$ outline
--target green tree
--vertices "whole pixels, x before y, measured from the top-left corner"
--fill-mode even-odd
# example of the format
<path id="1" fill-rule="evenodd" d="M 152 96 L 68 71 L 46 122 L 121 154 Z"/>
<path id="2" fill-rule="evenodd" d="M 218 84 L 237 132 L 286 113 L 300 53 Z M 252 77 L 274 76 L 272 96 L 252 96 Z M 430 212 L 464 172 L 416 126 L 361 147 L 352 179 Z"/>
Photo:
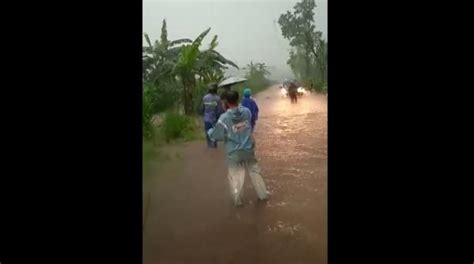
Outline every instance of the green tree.
<path id="1" fill-rule="evenodd" d="M 217 45 L 217 36 L 215 36 L 209 48 L 204 51 L 200 51 L 199 48 L 204 38 L 209 32 L 211 28 L 209 28 L 198 36 L 190 45 L 186 45 L 182 47 L 178 61 L 175 66 L 173 72 L 179 79 L 182 83 L 184 89 L 183 94 L 184 110 L 185 114 L 191 114 L 194 108 L 193 103 L 193 93 L 196 86 L 196 78 L 206 79 L 209 80 L 222 78 L 223 70 L 226 64 L 239 68 L 236 64 L 229 60 L 228 60 L 216 51 L 214 50 Z"/>
<path id="2" fill-rule="evenodd" d="M 179 45 L 192 42 L 192 40 L 186 38 L 170 41 L 168 39 L 167 35 L 166 20 L 163 21 L 161 32 L 160 41 L 156 40 L 153 46 L 147 33 L 144 34 L 148 47 L 143 47 L 143 77 L 144 81 L 152 83 L 156 85 L 160 81 L 173 79 L 172 71 L 179 57 L 182 46 L 177 46 Z"/>
<path id="3" fill-rule="evenodd" d="M 322 39 L 319 39 L 318 47 L 317 50 L 318 56 L 316 57 L 318 66 L 320 71 L 321 77 L 322 82 L 325 83 L 327 79 L 327 63 L 328 65 L 327 56 L 327 42 Z"/>
<path id="4" fill-rule="evenodd" d="M 249 65 L 248 63 L 247 66 L 244 68 L 243 69 L 248 71 L 246 74 L 246 78 L 249 79 L 253 78 L 254 79 L 265 79 L 267 75 L 271 74 L 270 73 L 267 69 L 269 68 L 264 64 L 266 63 L 256 63 L 254 64 L 252 60 Z"/>
<path id="5" fill-rule="evenodd" d="M 251 61 L 247 66 L 243 68 L 243 69 L 247 71 L 245 75 L 245 77 L 248 81 L 247 80 L 247 85 L 255 89 L 259 90 L 264 88 L 268 86 L 269 85 L 269 81 L 266 76 L 270 75 L 270 73 L 267 66 L 263 63 L 253 63 L 253 61 Z"/>
<path id="6" fill-rule="evenodd" d="M 219 82 L 223 80 L 224 76 L 224 70 L 228 68 L 226 65 L 229 65 L 238 69 L 238 66 L 233 62 L 227 59 L 214 49 L 218 46 L 217 35 L 215 35 L 212 40 L 210 44 L 208 49 L 203 51 L 199 55 L 199 60 L 197 65 L 199 74 L 202 81 L 206 83 L 215 82 Z"/>
<path id="7" fill-rule="evenodd" d="M 180 94 L 181 100 L 186 114 L 191 114 L 193 107 L 193 96 L 197 79 L 202 83 L 217 82 L 221 81 L 224 75 L 224 71 L 228 65 L 238 68 L 236 64 L 226 58 L 216 51 L 216 47 L 218 46 L 217 35 L 213 38 L 208 48 L 202 51 L 199 49 L 203 40 L 210 30 L 210 28 L 202 33 L 193 41 L 189 39 L 185 38 L 172 41 L 168 40 L 166 20 L 163 20 L 160 39 L 155 41 L 153 45 L 147 33 L 144 34 L 148 46 L 143 48 L 143 77 L 144 85 L 151 85 L 147 94 L 154 98 L 151 101 L 164 99 L 162 95 L 166 95 L 170 100 L 175 98 L 173 91 L 169 88 L 175 86 L 175 92 Z M 155 109 L 161 109 L 170 105 L 169 101 L 157 103 L 155 101 L 153 105 Z"/>
<path id="8" fill-rule="evenodd" d="M 308 78 L 313 74 L 309 74 L 316 72 L 314 63 L 309 63 L 307 62 L 312 60 L 312 56 L 311 55 L 307 55 L 302 47 L 295 47 L 290 50 L 290 56 L 287 62 L 294 74 L 298 79 L 304 79 Z"/>
<path id="9" fill-rule="evenodd" d="M 293 71 L 297 71 L 299 76 L 306 78 L 310 78 L 313 74 L 312 68 L 316 67 L 318 69 L 320 78 L 325 82 L 327 63 L 326 43 L 322 38 L 322 32 L 316 30 L 314 18 L 314 10 L 316 5 L 314 0 L 303 0 L 294 6 L 293 12 L 288 11 L 280 16 L 278 22 L 282 31 L 283 37 L 289 40 L 294 50 L 290 55 L 289 65 L 292 67 Z"/>

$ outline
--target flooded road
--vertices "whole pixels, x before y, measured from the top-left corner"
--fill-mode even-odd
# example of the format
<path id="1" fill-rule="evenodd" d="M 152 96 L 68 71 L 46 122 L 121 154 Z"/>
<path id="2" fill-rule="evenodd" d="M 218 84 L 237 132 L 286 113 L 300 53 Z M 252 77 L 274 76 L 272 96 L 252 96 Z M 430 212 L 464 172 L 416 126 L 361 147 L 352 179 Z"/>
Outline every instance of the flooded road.
<path id="1" fill-rule="evenodd" d="M 233 208 L 229 193 L 222 145 L 216 150 L 206 148 L 205 142 L 195 142 L 167 148 L 166 153 L 172 158 L 153 175 L 153 181 L 147 189 L 151 189 L 143 238 L 143 263 L 327 263 L 327 97 L 320 95 L 307 95 L 298 100 L 298 104 L 291 104 L 289 98 L 281 98 L 278 87 L 271 87 L 257 96 L 256 100 L 261 110 L 255 133 L 257 143 L 256 152 L 259 159 L 263 177 L 272 195 L 267 203 L 259 203 L 247 176 L 244 189 L 244 206 L 240 208 Z"/>

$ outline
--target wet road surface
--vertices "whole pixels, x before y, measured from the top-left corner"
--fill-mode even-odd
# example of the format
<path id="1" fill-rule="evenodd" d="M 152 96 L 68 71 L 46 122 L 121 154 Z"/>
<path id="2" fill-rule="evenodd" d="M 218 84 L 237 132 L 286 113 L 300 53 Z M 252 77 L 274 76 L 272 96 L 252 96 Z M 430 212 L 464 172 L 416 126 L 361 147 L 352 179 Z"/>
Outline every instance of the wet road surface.
<path id="1" fill-rule="evenodd" d="M 272 195 L 267 203 L 257 202 L 257 198 L 247 175 L 244 190 L 244 206 L 240 208 L 233 208 L 229 193 L 222 145 L 216 150 L 206 148 L 205 142 L 194 142 L 166 148 L 166 153 L 172 158 L 153 174 L 153 181 L 146 187 L 151 193 L 145 202 L 146 214 L 143 237 L 143 260 L 145 264 L 160 263 L 327 263 L 327 98 L 322 95 L 308 95 L 298 100 L 298 104 L 291 104 L 289 98 L 281 98 L 278 87 L 272 87 L 257 95 L 256 100 L 261 110 L 255 133 L 257 144 L 256 151 L 260 164 L 263 177 Z"/>

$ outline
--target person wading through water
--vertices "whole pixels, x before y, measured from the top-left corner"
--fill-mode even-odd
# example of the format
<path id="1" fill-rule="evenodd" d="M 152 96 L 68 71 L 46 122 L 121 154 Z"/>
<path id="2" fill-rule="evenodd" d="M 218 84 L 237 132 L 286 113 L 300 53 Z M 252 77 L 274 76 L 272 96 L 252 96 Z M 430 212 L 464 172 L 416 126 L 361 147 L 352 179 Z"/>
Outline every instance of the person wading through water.
<path id="1" fill-rule="evenodd" d="M 221 113 L 223 112 L 222 107 L 221 99 L 217 94 L 217 84 L 209 84 L 208 87 L 208 94 L 205 95 L 202 100 L 201 110 L 203 115 L 204 122 L 204 126 L 206 134 L 207 144 L 209 148 L 217 148 L 217 142 L 210 140 L 209 136 L 207 135 L 207 131 L 214 126 Z"/>
<path id="2" fill-rule="evenodd" d="M 250 110 L 251 114 L 251 122 L 252 132 L 253 132 L 255 128 L 256 122 L 258 120 L 258 116 L 259 110 L 258 106 L 255 101 L 251 98 L 251 90 L 250 88 L 246 88 L 243 90 L 244 98 L 241 103 L 242 106 L 246 107 Z"/>
<path id="3" fill-rule="evenodd" d="M 223 97 L 223 101 L 225 112 L 219 118 L 215 126 L 208 131 L 209 138 L 215 141 L 224 141 L 227 156 L 228 174 L 229 185 L 235 207 L 242 205 L 243 188 L 246 170 L 248 170 L 251 180 L 259 200 L 267 200 L 269 196 L 269 192 L 267 190 L 263 179 L 260 173 L 260 169 L 255 154 L 255 146 L 252 134 L 251 123 L 251 115 L 250 110 L 245 107 L 238 105 L 239 94 L 235 91 L 227 91 Z"/>

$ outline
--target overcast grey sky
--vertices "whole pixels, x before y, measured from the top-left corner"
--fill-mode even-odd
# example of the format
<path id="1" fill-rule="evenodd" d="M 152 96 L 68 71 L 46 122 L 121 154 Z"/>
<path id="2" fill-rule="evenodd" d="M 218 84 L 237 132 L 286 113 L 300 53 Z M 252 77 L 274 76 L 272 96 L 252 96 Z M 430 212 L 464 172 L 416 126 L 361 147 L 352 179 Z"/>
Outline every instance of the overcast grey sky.
<path id="1" fill-rule="evenodd" d="M 217 49 L 221 54 L 237 63 L 239 67 L 243 67 L 252 60 L 256 62 L 265 62 L 278 77 L 285 72 L 291 72 L 286 64 L 289 48 L 288 40 L 282 38 L 277 20 L 280 14 L 292 9 L 298 1 L 292 0 L 196 0 L 143 0 L 143 31 L 149 34 L 152 41 L 160 37 L 162 20 L 166 19 L 169 39 L 189 38 L 193 39 L 210 26 L 211 30 L 203 44 L 208 45 L 214 35 L 218 35 L 219 45 Z M 327 1 L 321 2 L 316 1 L 315 18 L 317 29 L 323 32 L 323 36 L 327 39 Z"/>

